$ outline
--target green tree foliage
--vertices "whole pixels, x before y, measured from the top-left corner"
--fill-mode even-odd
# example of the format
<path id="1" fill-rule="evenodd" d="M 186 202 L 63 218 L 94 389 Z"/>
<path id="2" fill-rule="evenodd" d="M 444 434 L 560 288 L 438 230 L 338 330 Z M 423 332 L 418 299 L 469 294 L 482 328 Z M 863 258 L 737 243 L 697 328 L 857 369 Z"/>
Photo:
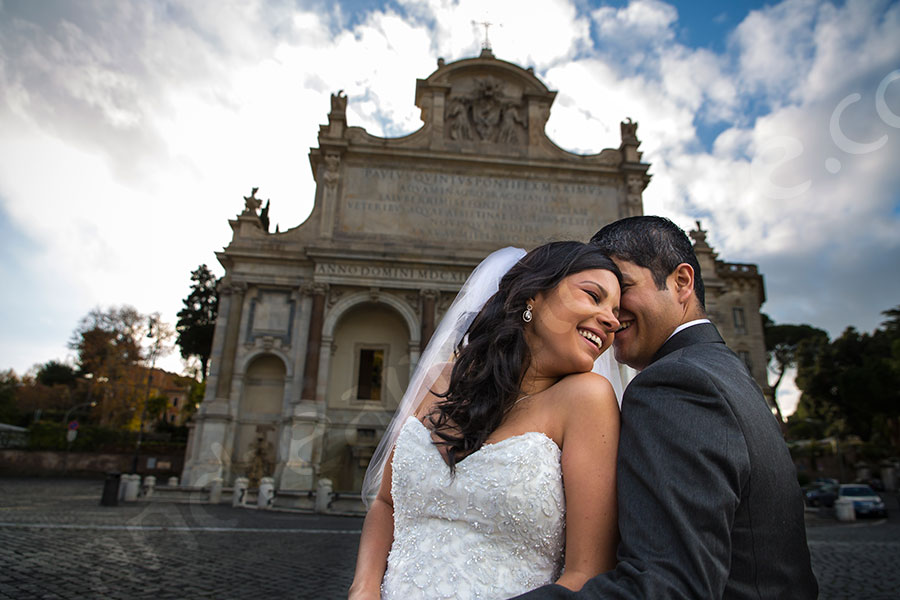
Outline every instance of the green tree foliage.
<path id="1" fill-rule="evenodd" d="M 153 419 L 158 420 L 165 414 L 169 401 L 168 397 L 163 395 L 156 395 L 147 400 L 147 416 Z"/>
<path id="2" fill-rule="evenodd" d="M 37 381 L 44 385 L 49 386 L 57 385 L 74 386 L 76 382 L 76 371 L 71 365 L 52 360 L 40 366 L 37 372 L 36 377 Z"/>
<path id="3" fill-rule="evenodd" d="M 10 370 L 0 372 L 0 423 L 16 425 L 20 425 L 21 414 L 16 401 L 16 388 L 21 384 L 14 371 Z"/>
<path id="4" fill-rule="evenodd" d="M 827 424 L 825 434 L 838 436 L 857 435 L 863 440 L 888 452 L 900 450 L 900 371 L 897 360 L 900 354 L 900 307 L 883 312 L 889 319 L 871 334 L 859 332 L 851 327 L 830 343 L 820 340 L 800 346 L 795 357 L 797 368 L 797 384 L 802 393 L 797 417 Z"/>
<path id="5" fill-rule="evenodd" d="M 777 390 L 787 370 L 795 366 L 798 349 L 802 343 L 809 344 L 828 339 L 827 333 L 820 329 L 805 324 L 799 325 L 786 324 L 780 325 L 775 324 L 767 315 L 763 314 L 763 325 L 769 370 L 777 377 L 772 385 L 775 409 L 780 423 L 784 421 L 780 407 L 777 400 Z"/>
<path id="6" fill-rule="evenodd" d="M 205 381 L 207 375 L 209 359 L 212 349 L 213 334 L 217 315 L 218 299 L 216 288 L 218 281 L 206 265 L 202 263 L 191 275 L 191 290 L 188 296 L 183 300 L 184 308 L 178 312 L 176 328 L 178 335 L 176 343 L 180 348 L 182 357 L 186 359 L 195 355 L 201 362 L 201 377 Z"/>

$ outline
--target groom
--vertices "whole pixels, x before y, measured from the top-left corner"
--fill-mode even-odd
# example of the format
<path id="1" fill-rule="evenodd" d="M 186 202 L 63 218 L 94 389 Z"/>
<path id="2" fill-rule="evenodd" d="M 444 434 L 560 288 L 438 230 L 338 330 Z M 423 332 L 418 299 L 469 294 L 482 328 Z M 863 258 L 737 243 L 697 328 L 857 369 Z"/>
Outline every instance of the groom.
<path id="1" fill-rule="evenodd" d="M 590 241 L 613 257 L 624 275 L 619 319 L 623 326 L 614 338 L 615 358 L 640 371 L 624 392 L 617 472 L 620 540 L 616 569 L 590 579 L 580 592 L 573 592 L 551 584 L 519 597 L 523 599 L 579 598 L 664 599 L 670 598 L 800 600 L 817 598 L 817 584 L 811 569 L 805 531 L 802 500 L 793 465 L 778 426 L 759 389 L 740 359 L 728 349 L 705 313 L 704 292 L 699 265 L 686 234 L 668 219 L 648 215 L 619 220 L 601 229 Z"/>

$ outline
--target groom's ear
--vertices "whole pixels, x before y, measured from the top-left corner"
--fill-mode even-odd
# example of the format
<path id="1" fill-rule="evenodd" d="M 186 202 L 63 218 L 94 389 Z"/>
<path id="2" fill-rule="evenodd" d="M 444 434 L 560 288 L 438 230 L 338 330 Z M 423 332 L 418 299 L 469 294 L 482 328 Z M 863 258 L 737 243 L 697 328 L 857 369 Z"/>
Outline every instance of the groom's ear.
<path id="1" fill-rule="evenodd" d="M 670 277 L 671 277 L 675 286 L 675 292 L 677 300 L 682 304 L 686 304 L 691 300 L 694 295 L 694 270 L 688 263 L 681 263 L 676 268 Z"/>

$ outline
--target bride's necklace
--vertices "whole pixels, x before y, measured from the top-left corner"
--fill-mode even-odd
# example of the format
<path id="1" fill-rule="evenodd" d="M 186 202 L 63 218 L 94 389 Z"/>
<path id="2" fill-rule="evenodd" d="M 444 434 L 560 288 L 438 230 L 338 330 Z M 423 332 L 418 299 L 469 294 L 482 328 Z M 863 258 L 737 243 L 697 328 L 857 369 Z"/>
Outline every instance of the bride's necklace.
<path id="1" fill-rule="evenodd" d="M 514 406 L 527 399 L 531 397 L 533 395 L 531 394 L 526 394 L 521 396 L 515 400 L 513 406 Z"/>

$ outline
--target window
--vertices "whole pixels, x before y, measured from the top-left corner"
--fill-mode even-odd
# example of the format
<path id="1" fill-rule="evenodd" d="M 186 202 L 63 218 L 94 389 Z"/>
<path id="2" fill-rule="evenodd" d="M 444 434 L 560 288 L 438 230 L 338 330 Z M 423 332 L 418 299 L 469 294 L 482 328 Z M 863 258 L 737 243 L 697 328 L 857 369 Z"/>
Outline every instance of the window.
<path id="1" fill-rule="evenodd" d="M 384 349 L 363 348 L 359 350 L 359 366 L 357 384 L 357 399 L 364 400 L 381 401 L 382 376 L 384 363 Z"/>
<path id="2" fill-rule="evenodd" d="M 742 307 L 734 307 L 733 310 L 733 319 L 735 332 L 739 334 L 746 334 L 746 330 L 745 319 L 744 311 Z"/>
<path id="3" fill-rule="evenodd" d="M 172 406 L 176 408 L 177 408 L 178 404 L 178 399 L 177 397 L 172 399 Z"/>

